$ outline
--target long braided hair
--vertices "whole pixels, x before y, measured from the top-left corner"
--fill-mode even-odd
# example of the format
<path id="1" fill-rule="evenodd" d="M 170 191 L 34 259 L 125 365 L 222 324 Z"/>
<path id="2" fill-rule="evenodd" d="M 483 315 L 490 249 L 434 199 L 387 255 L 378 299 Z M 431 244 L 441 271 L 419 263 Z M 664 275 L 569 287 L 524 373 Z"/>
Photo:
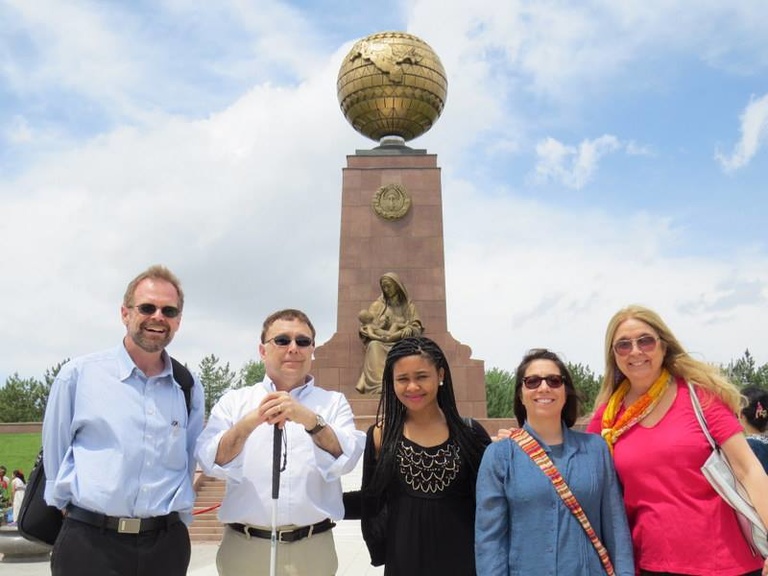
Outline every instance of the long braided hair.
<path id="1" fill-rule="evenodd" d="M 382 379 L 382 392 L 377 411 L 376 426 L 382 429 L 381 449 L 372 481 L 372 490 L 377 493 L 383 492 L 395 473 L 397 449 L 402 438 L 406 412 L 406 408 L 397 398 L 394 391 L 394 366 L 397 361 L 405 357 L 417 355 L 423 357 L 433 364 L 438 371 L 443 370 L 443 385 L 438 387 L 437 402 L 445 417 L 450 437 L 458 444 L 463 461 L 468 465 L 474 482 L 487 441 L 477 434 L 460 416 L 457 409 L 450 369 L 444 354 L 438 345 L 430 339 L 422 336 L 406 338 L 399 341 L 390 349 L 385 362 Z"/>

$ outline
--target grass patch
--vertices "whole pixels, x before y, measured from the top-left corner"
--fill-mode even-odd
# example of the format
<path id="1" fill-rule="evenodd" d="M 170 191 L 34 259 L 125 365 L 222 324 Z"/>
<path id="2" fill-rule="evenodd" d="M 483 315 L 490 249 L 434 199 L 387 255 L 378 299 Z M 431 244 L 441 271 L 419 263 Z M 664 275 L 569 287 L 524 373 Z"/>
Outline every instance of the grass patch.
<path id="1" fill-rule="evenodd" d="M 21 469 L 27 479 L 36 459 L 41 446 L 41 433 L 37 433 L 13 433 L 0 435 L 0 465 L 6 466 L 8 478 L 11 478 L 11 474 L 14 469 Z"/>

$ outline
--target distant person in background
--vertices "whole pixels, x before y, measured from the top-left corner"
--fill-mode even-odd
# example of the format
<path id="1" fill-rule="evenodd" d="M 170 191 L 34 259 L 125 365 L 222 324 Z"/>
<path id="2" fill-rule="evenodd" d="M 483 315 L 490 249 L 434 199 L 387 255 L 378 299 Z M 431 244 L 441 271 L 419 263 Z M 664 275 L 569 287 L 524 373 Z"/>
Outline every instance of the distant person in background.
<path id="1" fill-rule="evenodd" d="M 187 525 L 191 523 L 195 497 L 192 481 L 196 465 L 193 450 L 203 425 L 204 395 L 201 383 L 195 378 L 188 407 L 184 391 L 174 377 L 171 359 L 166 350 L 180 327 L 185 297 L 178 278 L 164 266 L 152 266 L 134 278 L 126 287 L 120 312 L 126 335 L 112 348 L 73 359 L 62 367 L 53 384 L 42 424 L 47 503 L 67 513 L 51 557 L 52 576 L 185 576 L 192 553 Z M 89 302 L 81 302 L 83 314 L 89 309 Z M 185 382 L 193 378 L 185 371 L 176 372 L 187 376 Z"/>
<path id="2" fill-rule="evenodd" d="M 7 475 L 7 468 L 4 466 L 0 466 L 0 497 L 7 495 L 7 491 L 10 484 L 10 480 Z"/>
<path id="3" fill-rule="evenodd" d="M 12 492 L 13 520 L 14 524 L 17 521 L 19 512 L 23 499 L 26 487 L 25 477 L 21 470 L 17 469 L 12 472 L 11 490 Z"/>
<path id="4" fill-rule="evenodd" d="M 748 444 L 736 415 L 740 408 L 739 390 L 724 377 L 718 368 L 690 356 L 658 314 L 643 306 L 633 305 L 618 311 L 609 321 L 605 338 L 606 363 L 603 383 L 596 401 L 596 410 L 586 431 L 600 433 L 612 449 L 617 472 L 624 490 L 624 500 L 633 541 L 635 562 L 641 576 L 691 574 L 698 576 L 757 576 L 768 573 L 768 562 L 753 554 L 739 527 L 734 511 L 715 491 L 701 472 L 701 467 L 713 450 L 699 425 L 693 408 L 687 382 L 691 383 L 700 401 L 709 430 L 733 467 L 735 475 L 745 488 L 764 524 L 768 525 L 768 478 Z"/>
<path id="5" fill-rule="evenodd" d="M 375 424 L 370 427 L 367 434 L 361 491 L 344 494 L 347 518 L 361 517 L 361 527 L 374 567 L 383 564 L 386 576 L 471 576 L 475 574 L 474 548 L 475 482 L 482 455 L 491 438 L 477 421 L 466 422 L 458 413 L 449 366 L 443 352 L 432 340 L 422 337 L 408 337 L 394 344 L 387 356 L 383 374 L 383 387 Z"/>
<path id="6" fill-rule="evenodd" d="M 8 489 L 10 484 L 10 480 L 7 475 L 7 468 L 4 466 L 0 466 L 0 526 L 7 521 L 7 516 L 5 512 L 5 507 L 9 505 L 10 499 Z"/>
<path id="7" fill-rule="evenodd" d="M 768 436 L 766 436 L 766 430 L 768 426 L 768 390 L 755 386 L 748 386 L 741 390 L 742 395 L 746 397 L 748 402 L 747 406 L 742 409 L 739 417 L 747 437 L 747 441 L 768 474 Z"/>
<path id="8" fill-rule="evenodd" d="M 611 456 L 605 442 L 594 435 L 572 430 L 579 414 L 580 399 L 566 366 L 556 354 L 546 349 L 534 349 L 526 354 L 516 371 L 514 398 L 514 413 L 523 430 L 512 430 L 513 439 L 501 439 L 485 451 L 477 482 L 477 511 L 475 545 L 478 575 L 497 576 L 547 574 L 562 576 L 596 575 L 605 573 L 601 558 L 581 522 L 566 504 L 541 466 L 554 466 L 579 504 L 597 539 L 603 544 L 617 576 L 635 576 L 632 545 L 620 488 Z M 547 457 L 540 466 L 523 447 L 543 450 Z"/>

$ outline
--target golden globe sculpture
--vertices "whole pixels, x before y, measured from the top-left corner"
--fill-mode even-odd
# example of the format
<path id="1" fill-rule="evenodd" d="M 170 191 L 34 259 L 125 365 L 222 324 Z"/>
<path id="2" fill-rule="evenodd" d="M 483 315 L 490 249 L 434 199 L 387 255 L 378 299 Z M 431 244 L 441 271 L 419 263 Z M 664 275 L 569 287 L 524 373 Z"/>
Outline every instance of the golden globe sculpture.
<path id="1" fill-rule="evenodd" d="M 447 77 L 439 58 L 429 45 L 416 36 L 402 32 L 390 31 L 373 34 L 356 42 L 342 63 L 337 80 L 337 94 L 341 108 L 346 118 L 356 131 L 376 141 L 393 136 L 409 141 L 423 134 L 431 128 L 442 112 L 447 94 Z"/>

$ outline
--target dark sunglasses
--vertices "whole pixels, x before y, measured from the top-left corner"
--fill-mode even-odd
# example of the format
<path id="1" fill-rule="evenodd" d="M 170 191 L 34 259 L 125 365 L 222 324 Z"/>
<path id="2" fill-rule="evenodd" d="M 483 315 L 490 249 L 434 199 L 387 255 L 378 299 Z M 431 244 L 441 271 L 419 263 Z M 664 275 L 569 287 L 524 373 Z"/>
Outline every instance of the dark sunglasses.
<path id="1" fill-rule="evenodd" d="M 278 335 L 265 341 L 265 343 L 273 342 L 277 347 L 288 347 L 294 341 L 298 347 L 303 348 L 311 346 L 313 342 L 312 338 L 305 336 L 299 336 L 292 338 L 287 335 Z"/>
<path id="2" fill-rule="evenodd" d="M 563 377 L 560 375 L 539 376 L 535 375 L 533 376 L 528 376 L 523 378 L 523 385 L 528 389 L 534 390 L 540 387 L 543 381 L 546 381 L 549 388 L 554 389 L 561 387 L 564 383 Z"/>
<path id="3" fill-rule="evenodd" d="M 625 356 L 631 353 L 635 344 L 641 352 L 648 353 L 653 352 L 655 349 L 659 339 L 651 335 L 644 335 L 635 339 L 623 339 L 616 341 L 613 345 L 613 349 L 616 354 L 620 356 Z"/>
<path id="4" fill-rule="evenodd" d="M 149 303 L 145 303 L 130 307 L 132 308 L 136 308 L 142 315 L 151 316 L 158 310 L 158 306 Z M 164 306 L 159 308 L 163 316 L 167 318 L 176 318 L 181 312 L 179 308 L 172 306 Z"/>

